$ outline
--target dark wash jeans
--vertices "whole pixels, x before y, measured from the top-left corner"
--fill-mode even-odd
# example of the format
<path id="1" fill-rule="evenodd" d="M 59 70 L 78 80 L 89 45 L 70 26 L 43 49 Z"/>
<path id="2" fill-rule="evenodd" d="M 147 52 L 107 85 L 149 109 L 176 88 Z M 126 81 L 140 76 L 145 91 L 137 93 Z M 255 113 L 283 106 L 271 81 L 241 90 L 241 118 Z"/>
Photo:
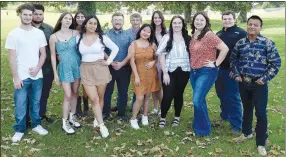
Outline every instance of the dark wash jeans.
<path id="1" fill-rule="evenodd" d="M 201 136 L 209 135 L 211 132 L 211 123 L 208 114 L 206 99 L 207 94 L 217 79 L 218 73 L 219 68 L 215 68 L 203 67 L 201 68 L 195 69 L 191 69 L 190 78 L 191 85 L 193 89 L 193 95 L 194 113 L 194 117 L 192 125 L 194 129 L 195 134 Z"/>
<path id="2" fill-rule="evenodd" d="M 224 69 L 220 68 L 219 70 L 218 77 L 215 83 L 215 87 L 217 95 L 220 100 L 220 105 L 221 111 L 220 116 L 222 120 L 224 120 L 229 121 L 231 125 L 233 130 L 237 131 L 241 131 L 242 125 L 242 106 L 239 91 L 238 84 L 234 79 L 229 77 L 230 70 L 228 69 Z"/>
<path id="3" fill-rule="evenodd" d="M 41 92 L 42 94 L 43 79 L 41 78 L 34 80 L 28 78 L 24 80 L 23 81 L 23 85 L 21 89 L 15 89 L 14 93 L 15 113 L 15 118 L 16 122 L 13 126 L 15 132 L 19 132 L 24 133 L 26 130 L 26 116 L 29 116 L 31 116 L 30 117 L 32 121 L 31 127 L 33 128 L 40 124 L 41 124 L 40 115 L 39 117 L 40 104 Z M 28 100 L 30 105 L 29 106 L 28 111 L 29 109 L 29 115 L 27 113 L 27 108 Z M 28 99 L 29 96 L 29 101 Z"/>
<path id="4" fill-rule="evenodd" d="M 268 95 L 268 86 L 266 82 L 264 85 L 259 85 L 255 82 L 253 81 L 249 83 L 243 81 L 239 83 L 239 90 L 241 97 L 241 98 L 243 105 L 243 117 L 242 128 L 242 132 L 244 135 L 248 135 L 252 134 L 253 109 L 255 108 L 255 113 L 257 120 L 255 131 L 256 131 L 256 145 L 259 146 L 265 146 L 266 139 L 268 138 L 267 129 L 267 112 L 266 107 L 267 109 Z"/>
<path id="5" fill-rule="evenodd" d="M 104 98 L 104 103 L 103 114 L 106 114 L 104 115 L 108 116 L 110 115 L 111 107 L 111 100 L 114 89 L 114 84 L 116 80 L 118 92 L 118 97 L 117 101 L 118 105 L 117 104 L 118 110 L 118 116 L 125 116 L 125 111 L 127 103 L 128 97 L 128 89 L 130 81 L 131 72 L 131 68 L 128 64 L 128 66 L 125 66 L 118 70 L 114 70 L 111 65 L 110 67 L 109 65 L 109 69 L 112 76 L 112 80 L 108 83 L 105 93 Z"/>

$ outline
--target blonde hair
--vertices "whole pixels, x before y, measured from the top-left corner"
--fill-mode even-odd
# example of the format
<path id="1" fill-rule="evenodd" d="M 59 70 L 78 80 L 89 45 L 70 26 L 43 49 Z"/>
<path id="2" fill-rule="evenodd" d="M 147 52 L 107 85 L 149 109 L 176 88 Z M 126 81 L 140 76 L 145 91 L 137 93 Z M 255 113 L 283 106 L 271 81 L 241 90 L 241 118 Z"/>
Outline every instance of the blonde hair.
<path id="1" fill-rule="evenodd" d="M 139 18 L 141 22 L 142 20 L 142 16 L 138 13 L 134 13 L 130 15 L 130 21 L 134 18 Z"/>

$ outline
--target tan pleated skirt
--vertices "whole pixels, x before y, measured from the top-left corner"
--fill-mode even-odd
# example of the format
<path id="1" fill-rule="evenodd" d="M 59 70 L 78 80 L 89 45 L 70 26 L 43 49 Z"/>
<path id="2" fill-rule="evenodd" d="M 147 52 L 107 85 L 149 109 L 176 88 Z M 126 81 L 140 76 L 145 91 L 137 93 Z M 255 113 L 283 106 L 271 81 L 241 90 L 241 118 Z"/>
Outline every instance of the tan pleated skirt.
<path id="1" fill-rule="evenodd" d="M 81 81 L 81 82 L 83 85 L 92 86 L 104 85 L 108 83 L 112 80 L 112 77 L 109 70 L 108 66 L 104 66 L 100 64 L 100 61 L 97 61 L 93 62 L 82 62 L 80 67 Z"/>

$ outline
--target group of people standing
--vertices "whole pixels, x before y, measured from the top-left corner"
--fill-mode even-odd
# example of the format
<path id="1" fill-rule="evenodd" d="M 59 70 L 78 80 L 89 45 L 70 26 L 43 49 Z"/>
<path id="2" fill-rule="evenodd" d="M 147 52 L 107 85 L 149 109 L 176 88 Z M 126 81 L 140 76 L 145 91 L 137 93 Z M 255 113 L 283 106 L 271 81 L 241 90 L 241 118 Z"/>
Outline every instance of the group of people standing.
<path id="1" fill-rule="evenodd" d="M 171 123 L 173 127 L 180 124 L 180 117 L 183 106 L 183 94 L 189 79 L 193 90 L 194 118 L 192 124 L 196 136 L 208 136 L 211 132 L 211 124 L 208 114 L 206 96 L 214 83 L 221 105 L 221 120 L 230 122 L 234 135 L 242 130 L 243 135 L 233 140 L 239 142 L 252 138 L 252 122 L 253 108 L 255 107 L 257 119 L 256 134 L 256 142 L 259 155 L 266 155 L 265 144 L 267 137 L 267 119 L 266 110 L 268 93 L 267 82 L 277 74 L 281 64 L 281 60 L 274 42 L 260 34 L 262 23 L 261 18 L 254 15 L 249 18 L 247 24 L 247 32 L 235 25 L 235 14 L 230 11 L 222 13 L 223 29 L 216 34 L 211 29 L 210 18 L 203 12 L 197 12 L 194 16 L 191 23 L 191 36 L 189 35 L 185 21 L 181 16 L 175 16 L 171 19 L 169 29 L 165 27 L 163 12 L 155 11 L 152 16 L 150 24 L 145 24 L 141 26 L 142 18 L 138 13 L 132 14 L 130 18 L 131 28 L 123 31 L 124 15 L 120 13 L 114 13 L 111 20 L 112 29 L 103 32 L 98 18 L 94 15 L 87 15 L 84 11 L 80 11 L 73 16 L 69 12 L 62 13 L 54 28 L 43 23 L 44 6 L 25 4 L 18 7 L 17 12 L 21 20 L 21 25 L 9 33 L 5 46 L 8 50 L 15 91 L 14 95 L 16 124 L 14 125 L 15 133 L 12 139 L 13 143 L 20 141 L 26 130 L 26 114 L 29 109 L 32 122 L 31 129 L 41 135 L 45 135 L 49 133 L 41 125 L 41 120 L 53 121 L 45 113 L 50 90 L 53 80 L 63 88 L 64 94 L 62 124 L 62 129 L 68 134 L 75 134 L 75 128 L 82 127 L 78 119 L 78 115 L 87 115 L 89 98 L 94 116 L 93 124 L 95 129 L 99 131 L 103 137 L 109 137 L 109 132 L 103 121 L 110 117 L 110 112 L 118 110 L 117 116 L 122 120 L 129 121 L 132 128 L 139 129 L 137 117 L 143 105 L 142 125 L 148 125 L 148 109 L 150 97 L 153 96 L 154 108 L 152 112 L 160 115 L 159 127 L 164 128 L 167 124 L 166 117 L 173 100 L 175 112 L 174 118 Z M 130 119 L 124 114 L 128 100 L 128 88 L 131 80 L 134 93 L 131 105 L 132 115 Z M 115 108 L 111 108 L 111 99 L 116 81 L 118 91 Z M 84 113 L 81 108 L 81 96 L 77 93 L 81 83 L 83 90 Z M 242 115 L 241 101 L 244 111 Z"/>

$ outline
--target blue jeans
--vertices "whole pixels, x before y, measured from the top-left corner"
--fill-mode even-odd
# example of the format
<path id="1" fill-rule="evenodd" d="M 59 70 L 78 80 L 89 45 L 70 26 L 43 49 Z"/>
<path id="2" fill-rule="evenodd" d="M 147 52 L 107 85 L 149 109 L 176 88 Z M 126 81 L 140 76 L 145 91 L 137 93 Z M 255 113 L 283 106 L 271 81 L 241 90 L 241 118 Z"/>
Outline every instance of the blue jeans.
<path id="1" fill-rule="evenodd" d="M 13 127 L 16 132 L 19 132 L 24 133 L 26 130 L 26 114 L 27 110 L 28 98 L 29 96 L 29 105 L 30 103 L 29 110 L 29 115 L 32 121 L 31 126 L 33 128 L 40 124 L 41 124 L 40 115 L 39 117 L 40 103 L 41 94 L 42 92 L 43 80 L 42 78 L 35 80 L 29 78 L 24 80 L 23 81 L 23 85 L 21 89 L 15 89 L 14 93 L 15 111 L 15 117 L 16 123 Z"/>
<path id="2" fill-rule="evenodd" d="M 248 135 L 252 134 L 252 130 L 253 110 L 255 106 L 255 114 L 257 118 L 256 129 L 255 127 L 256 135 L 256 145 L 263 146 L 265 146 L 265 143 L 268 136 L 267 131 L 267 112 L 266 107 L 267 109 L 268 95 L 268 87 L 267 83 L 263 85 L 259 85 L 255 82 L 254 81 L 249 83 L 243 82 L 239 83 L 239 89 L 243 105 L 243 115 L 242 132 L 243 134 Z"/>
<path id="3" fill-rule="evenodd" d="M 237 131 L 241 131 L 242 123 L 242 108 L 240 96 L 239 92 L 238 83 L 233 79 L 229 77 L 230 70 L 226 69 L 219 69 L 218 77 L 215 83 L 215 86 L 216 92 L 220 100 L 220 105 L 221 111 L 220 116 L 222 120 L 224 120 L 229 121 L 231 125 L 233 130 Z"/>
<path id="4" fill-rule="evenodd" d="M 112 80 L 108 83 L 105 93 L 104 97 L 104 101 L 103 114 L 106 114 L 104 115 L 108 116 L 110 115 L 111 105 L 111 98 L 114 90 L 114 86 L 115 80 L 117 84 L 118 94 L 119 96 L 117 102 L 118 100 L 118 106 L 117 104 L 118 110 L 118 116 L 125 116 L 125 111 L 127 103 L 128 97 L 128 89 L 130 81 L 131 71 L 131 67 L 129 66 L 122 67 L 122 68 L 118 70 L 115 70 L 111 67 L 113 66 L 109 66 L 110 71 L 112 76 Z"/>
<path id="5" fill-rule="evenodd" d="M 209 91 L 216 80 L 218 75 L 218 68 L 201 67 L 203 68 L 195 69 L 191 69 L 190 78 L 191 83 L 193 90 L 193 95 L 194 113 L 194 117 L 192 125 L 194 129 L 195 134 L 202 136 L 209 135 L 211 132 L 211 123 L 208 114 L 208 112 L 206 100 L 206 96 Z"/>

